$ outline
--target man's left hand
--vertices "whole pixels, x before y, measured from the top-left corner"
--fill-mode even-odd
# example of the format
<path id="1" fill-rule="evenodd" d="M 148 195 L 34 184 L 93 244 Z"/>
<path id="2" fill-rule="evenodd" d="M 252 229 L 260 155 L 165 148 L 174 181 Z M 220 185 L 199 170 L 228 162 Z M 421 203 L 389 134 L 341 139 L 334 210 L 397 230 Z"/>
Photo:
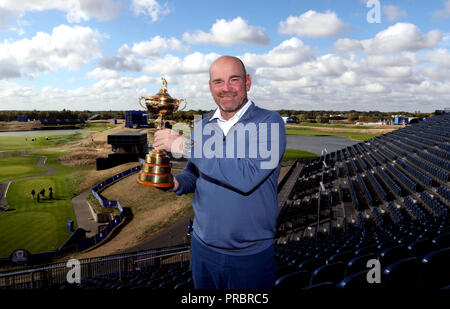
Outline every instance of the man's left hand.
<path id="1" fill-rule="evenodd" d="M 183 154 L 183 146 L 184 142 L 189 140 L 175 131 L 170 129 L 163 129 L 156 132 L 155 131 L 153 147 L 157 150 L 164 150 L 172 153 Z"/>

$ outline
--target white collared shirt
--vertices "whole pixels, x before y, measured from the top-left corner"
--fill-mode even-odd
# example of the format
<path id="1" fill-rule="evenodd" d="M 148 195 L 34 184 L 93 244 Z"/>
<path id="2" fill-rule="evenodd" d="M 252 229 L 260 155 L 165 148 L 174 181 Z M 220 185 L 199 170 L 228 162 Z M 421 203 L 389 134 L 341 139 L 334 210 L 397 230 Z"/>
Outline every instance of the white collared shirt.
<path id="1" fill-rule="evenodd" d="M 225 120 L 222 116 L 219 108 L 217 108 L 210 120 L 210 121 L 216 118 L 218 119 L 217 123 L 222 130 L 225 136 L 226 136 L 229 131 L 233 125 L 237 123 L 242 116 L 247 110 L 250 106 L 252 102 L 251 100 L 248 100 L 246 104 L 231 118 L 229 120 Z"/>

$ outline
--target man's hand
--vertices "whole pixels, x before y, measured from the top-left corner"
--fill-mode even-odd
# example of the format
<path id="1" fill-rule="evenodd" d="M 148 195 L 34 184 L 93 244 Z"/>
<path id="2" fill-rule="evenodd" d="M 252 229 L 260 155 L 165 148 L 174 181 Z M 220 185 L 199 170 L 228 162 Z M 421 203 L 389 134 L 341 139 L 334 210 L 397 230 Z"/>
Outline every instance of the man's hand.
<path id="1" fill-rule="evenodd" d="M 188 140 L 188 139 L 184 137 L 175 131 L 170 129 L 165 129 L 155 132 L 153 147 L 157 150 L 164 150 L 170 152 L 174 154 L 183 154 L 183 146 L 184 142 Z"/>
<path id="2" fill-rule="evenodd" d="M 168 190 L 170 192 L 174 192 L 178 190 L 179 186 L 179 184 L 175 176 L 173 178 L 174 186 Z"/>

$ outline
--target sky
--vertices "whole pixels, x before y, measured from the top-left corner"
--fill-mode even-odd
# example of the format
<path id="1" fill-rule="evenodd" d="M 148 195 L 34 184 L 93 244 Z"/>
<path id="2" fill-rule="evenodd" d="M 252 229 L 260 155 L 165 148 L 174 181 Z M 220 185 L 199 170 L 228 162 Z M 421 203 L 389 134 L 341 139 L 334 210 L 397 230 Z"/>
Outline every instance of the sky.
<path id="1" fill-rule="evenodd" d="M 221 55 L 233 55 L 242 59 L 253 81 L 249 96 L 258 106 L 273 110 L 287 109 L 300 110 L 335 110 L 431 112 L 450 106 L 450 0 L 405 0 L 401 1 L 373 0 L 317 0 L 311 1 L 289 0 L 268 1 L 262 0 L 67 0 L 0 0 L 0 110 L 139 110 L 138 98 L 156 94 L 162 86 L 161 77 L 167 80 L 169 94 L 173 97 L 187 100 L 187 109 L 211 110 L 216 106 L 209 91 L 209 65 Z"/>

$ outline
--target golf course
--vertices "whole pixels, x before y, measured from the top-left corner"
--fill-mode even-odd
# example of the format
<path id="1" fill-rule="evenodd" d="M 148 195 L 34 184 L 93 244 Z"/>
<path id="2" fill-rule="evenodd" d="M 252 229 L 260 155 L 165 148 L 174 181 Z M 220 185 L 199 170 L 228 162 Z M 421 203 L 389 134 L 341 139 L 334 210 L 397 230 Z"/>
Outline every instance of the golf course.
<path id="1" fill-rule="evenodd" d="M 95 160 L 99 157 L 106 157 L 112 146 L 107 144 L 107 136 L 113 133 L 136 130 L 125 128 L 123 123 L 117 126 L 101 125 L 91 125 L 89 131 L 77 130 L 68 134 L 53 134 L 36 130 L 22 134 L 0 135 L 0 184 L 8 185 L 6 197 L 7 211 L 0 212 L 0 257 L 9 257 L 16 249 L 25 249 L 31 253 L 51 251 L 58 249 L 71 234 L 67 227 L 68 220 L 74 220 L 74 230 L 77 226 L 71 199 L 104 180 L 124 170 L 124 165 L 102 171 L 96 171 Z M 93 251 L 88 255 L 95 256 L 111 254 L 155 235 L 189 212 L 191 196 L 181 196 L 169 195 L 137 185 L 135 179 L 131 176 L 105 190 L 102 194 L 109 199 L 116 199 L 133 211 L 133 218 L 118 235 L 104 245 Z M 296 135 L 326 135 L 345 136 L 352 139 L 365 140 L 385 132 L 377 129 L 358 126 L 352 127 L 336 127 L 287 125 L 287 134 Z M 283 159 L 282 175 L 296 159 L 305 161 L 318 157 L 318 154 L 299 149 L 286 149 Z M 150 129 L 148 137 L 151 144 L 154 129 Z M 134 192 L 130 196 L 122 192 Z M 43 195 L 39 195 L 42 189 L 46 190 Z M 51 198 L 49 188 L 53 188 Z M 173 170 L 176 174 L 182 170 Z"/>

